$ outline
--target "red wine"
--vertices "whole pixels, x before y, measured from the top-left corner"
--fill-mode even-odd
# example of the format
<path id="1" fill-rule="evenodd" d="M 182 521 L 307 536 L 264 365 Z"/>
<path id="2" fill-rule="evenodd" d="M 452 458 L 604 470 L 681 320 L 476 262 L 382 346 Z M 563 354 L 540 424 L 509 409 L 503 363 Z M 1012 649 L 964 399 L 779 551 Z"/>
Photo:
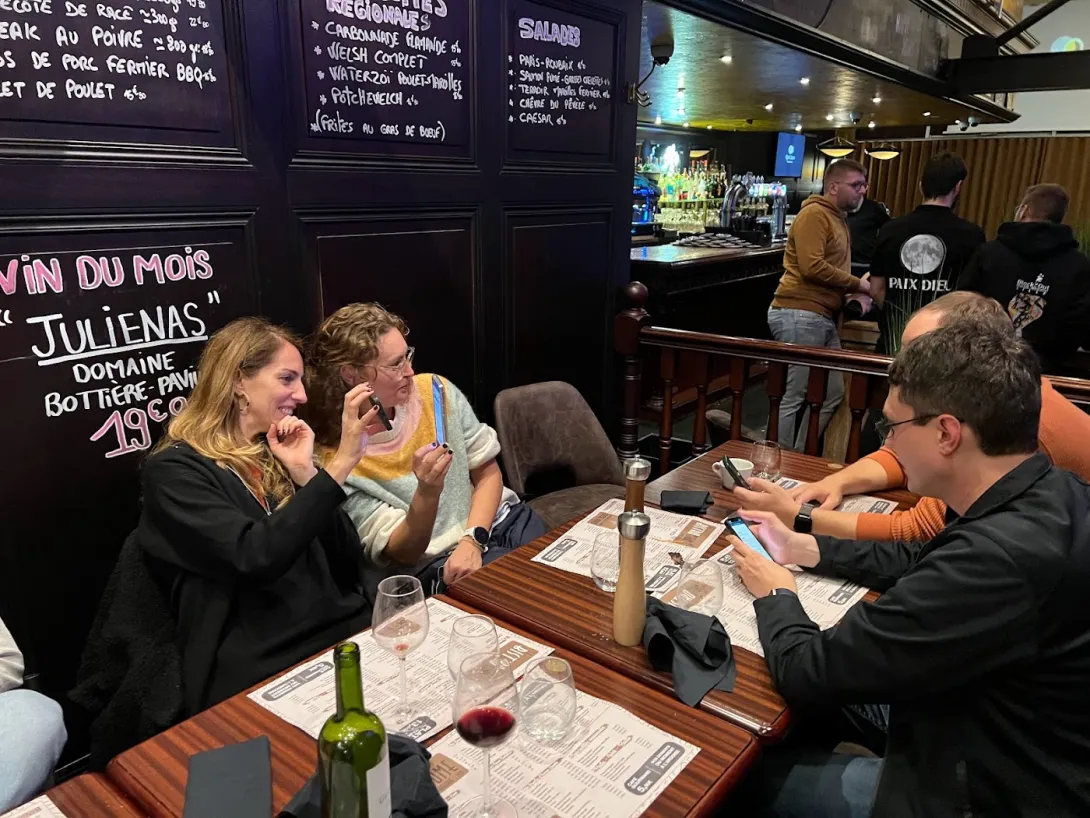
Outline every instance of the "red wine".
<path id="1" fill-rule="evenodd" d="M 493 706 L 474 707 L 461 716 L 456 725 L 456 729 L 463 740 L 479 748 L 489 748 L 501 744 L 508 736 L 515 726 L 515 718 L 512 713 L 505 709 Z"/>

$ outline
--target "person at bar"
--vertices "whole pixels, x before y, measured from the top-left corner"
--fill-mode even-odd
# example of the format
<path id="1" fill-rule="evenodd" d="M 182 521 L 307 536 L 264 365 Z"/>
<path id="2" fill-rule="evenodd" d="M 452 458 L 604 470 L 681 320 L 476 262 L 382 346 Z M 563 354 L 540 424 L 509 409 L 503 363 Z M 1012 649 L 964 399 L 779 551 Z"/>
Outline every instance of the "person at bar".
<path id="1" fill-rule="evenodd" d="M 370 437 L 368 457 L 350 474 L 343 487 L 348 496 L 345 507 L 357 529 L 359 539 L 376 570 L 369 572 L 368 585 L 376 585 L 388 573 L 408 570 L 420 578 L 426 592 L 434 593 L 513 549 L 545 534 L 544 522 L 505 485 L 496 459 L 501 449 L 495 431 L 478 420 L 468 400 L 455 385 L 444 379 L 446 440 L 438 441 L 432 375 L 413 372 L 414 349 L 407 344 L 408 326 L 400 317 L 371 302 L 343 306 L 324 321 L 311 341 L 308 357 L 308 387 L 313 398 L 306 411 L 324 453 L 330 452 L 340 434 L 341 417 L 336 410 L 346 391 L 368 381 L 392 423 L 389 431 L 374 421 L 367 431 Z"/>
<path id="2" fill-rule="evenodd" d="M 839 512 L 835 510 L 845 496 L 905 487 L 905 473 L 893 450 L 887 445 L 877 451 L 815 483 L 800 485 L 789 491 L 763 481 L 753 480 L 756 491 L 737 490 L 741 502 L 751 509 L 773 511 L 788 525 L 794 527 L 803 503 L 821 503 L 811 513 L 812 533 L 841 537 L 880 540 L 925 541 L 938 534 L 946 524 L 948 509 L 937 497 L 924 497 L 911 509 L 890 514 Z M 1046 377 L 1041 378 L 1042 405 L 1038 445 L 1054 464 L 1090 481 L 1090 417 L 1056 391 Z M 939 327 L 966 320 L 981 322 L 998 331 L 1014 334 L 1013 324 L 998 302 L 971 292 L 957 292 L 943 296 L 915 313 L 905 328 L 902 339 L 903 345 Z"/>
<path id="3" fill-rule="evenodd" d="M 1036 451 L 1041 401 L 1039 361 L 1024 341 L 979 322 L 965 321 L 939 328 L 906 344 L 892 365 L 881 427 L 905 468 L 910 489 L 942 499 L 958 517 L 924 546 L 844 540 L 794 533 L 771 512 L 741 511 L 773 558 L 768 560 L 734 539 L 738 577 L 752 593 L 761 643 L 777 690 L 799 712 L 840 706 L 889 704 L 885 758 L 848 757 L 811 748 L 792 759 L 770 802 L 774 815 L 883 815 L 916 816 L 955 815 L 1084 816 L 1090 814 L 1090 712 L 1084 704 L 1090 677 L 1090 610 L 1084 600 L 1090 581 L 1090 486 Z M 878 601 L 855 604 L 834 628 L 823 631 L 809 619 L 797 595 L 794 574 L 783 565 L 793 564 L 881 591 Z"/>
<path id="4" fill-rule="evenodd" d="M 853 292 L 869 293 L 870 284 L 850 272 L 851 238 L 845 215 L 859 207 L 867 187 L 865 170 L 856 161 L 841 159 L 826 167 L 822 195 L 812 195 L 805 200 L 789 231 L 784 257 L 784 271 L 768 313 L 768 324 L 775 341 L 807 346 L 840 349 L 840 343 L 835 318 L 843 306 L 845 294 Z M 805 444 L 809 408 L 804 411 L 796 440 L 796 417 L 803 405 L 809 372 L 809 367 L 790 366 L 779 414 L 779 442 L 784 446 L 802 449 Z M 824 430 L 843 398 L 843 381 L 838 377 L 828 378 L 826 398 L 820 412 L 820 429 Z"/>
<path id="5" fill-rule="evenodd" d="M 145 462 L 142 473 L 143 505 L 136 536 L 149 567 L 170 605 L 179 641 L 184 692 L 190 713 L 214 704 L 370 626 L 372 605 L 362 588 L 359 547 L 354 527 L 342 508 L 346 499 L 341 486 L 368 446 L 367 428 L 378 413 L 369 407 L 370 386 L 362 382 L 342 396 L 340 436 L 323 469 L 315 464 L 313 431 L 294 413 L 307 401 L 300 341 L 288 331 L 256 317 L 235 320 L 211 336 L 200 357 L 196 385 L 184 410 L 172 420 L 154 454 Z"/>
<path id="6" fill-rule="evenodd" d="M 23 656 L 10 632 L 0 619 L 0 813 L 5 813 L 33 797 L 42 789 L 52 772 L 66 744 L 67 736 L 62 710 L 58 703 L 35 691 L 24 688 L 24 667 Z"/>
<path id="7" fill-rule="evenodd" d="M 1027 340 L 1040 357 L 1045 372 L 1086 377 L 1083 371 L 1064 372 L 1064 363 L 1081 347 L 1090 347 L 1090 260 L 1082 252 L 1071 228 L 1063 223 L 1069 209 L 1069 196 L 1061 185 L 1041 184 L 1029 188 L 1018 206 L 1014 221 L 999 226 L 996 239 L 984 245 L 970 261 L 959 281 L 959 289 L 974 291 L 995 299 L 1005 306 L 1018 334 Z"/>

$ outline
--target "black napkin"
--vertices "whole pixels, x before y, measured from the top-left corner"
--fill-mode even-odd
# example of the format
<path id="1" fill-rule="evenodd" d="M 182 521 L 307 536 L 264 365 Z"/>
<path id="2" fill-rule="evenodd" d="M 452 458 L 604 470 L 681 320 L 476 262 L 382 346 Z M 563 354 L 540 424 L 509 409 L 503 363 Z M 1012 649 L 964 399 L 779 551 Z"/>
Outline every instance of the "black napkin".
<path id="1" fill-rule="evenodd" d="M 665 604 L 649 596 L 643 642 L 651 664 L 656 670 L 671 672 L 674 678 L 675 693 L 678 699 L 689 706 L 696 706 L 711 689 L 732 692 L 737 673 L 730 640 L 723 626 L 716 618 Z"/>
<path id="2" fill-rule="evenodd" d="M 395 734 L 388 734 L 388 750 L 390 759 L 391 805 L 392 818 L 447 818 L 448 806 L 433 783 L 430 773 L 429 763 L 430 755 L 426 749 L 417 742 Z M 321 787 L 317 772 L 302 788 L 283 811 L 279 813 L 278 818 L 321 818 Z"/>
<path id="3" fill-rule="evenodd" d="M 270 745 L 266 735 L 251 740 L 195 754 L 190 758 L 183 811 L 184 818 L 266 818 L 272 812 L 272 799 Z"/>
<path id="4" fill-rule="evenodd" d="M 705 513 L 707 507 L 713 503 L 712 495 L 706 491 L 662 491 L 660 498 L 660 505 L 663 510 L 701 515 Z"/>

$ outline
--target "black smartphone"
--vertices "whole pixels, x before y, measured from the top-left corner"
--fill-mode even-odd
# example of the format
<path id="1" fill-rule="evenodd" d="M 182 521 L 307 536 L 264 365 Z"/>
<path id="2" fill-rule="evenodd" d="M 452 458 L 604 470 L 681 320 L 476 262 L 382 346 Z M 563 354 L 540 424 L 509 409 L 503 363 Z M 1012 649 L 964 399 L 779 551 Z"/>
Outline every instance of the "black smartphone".
<path id="1" fill-rule="evenodd" d="M 386 431 L 391 431 L 393 427 L 389 418 L 378 398 L 373 394 L 369 396 L 369 400 L 372 406 L 378 408 L 378 417 L 383 426 Z M 361 409 L 361 417 L 366 413 L 367 409 Z"/>
<path id="2" fill-rule="evenodd" d="M 730 475 L 736 485 L 751 491 L 751 487 L 747 482 L 728 457 L 722 457 L 722 463 L 724 467 Z"/>

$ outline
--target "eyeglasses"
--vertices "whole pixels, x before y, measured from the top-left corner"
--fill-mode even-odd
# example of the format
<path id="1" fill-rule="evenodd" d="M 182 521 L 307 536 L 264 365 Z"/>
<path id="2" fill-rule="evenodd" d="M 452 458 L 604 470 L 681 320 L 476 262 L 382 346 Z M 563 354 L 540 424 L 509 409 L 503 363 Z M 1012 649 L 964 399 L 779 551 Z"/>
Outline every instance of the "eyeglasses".
<path id="1" fill-rule="evenodd" d="M 868 182 L 865 180 L 859 181 L 847 184 L 857 192 L 864 190 L 868 188 Z"/>
<path id="2" fill-rule="evenodd" d="M 940 416 L 939 414 L 926 414 L 917 416 L 898 422 L 892 422 L 883 417 L 876 421 L 875 426 L 879 439 L 884 441 L 888 439 L 895 427 L 912 422 L 923 423 L 934 419 Z"/>
<path id="3" fill-rule="evenodd" d="M 376 369 L 385 370 L 391 372 L 396 376 L 401 377 L 406 367 L 411 365 L 415 354 L 415 347 L 408 347 L 404 356 L 399 362 L 391 365 L 375 365 Z"/>

